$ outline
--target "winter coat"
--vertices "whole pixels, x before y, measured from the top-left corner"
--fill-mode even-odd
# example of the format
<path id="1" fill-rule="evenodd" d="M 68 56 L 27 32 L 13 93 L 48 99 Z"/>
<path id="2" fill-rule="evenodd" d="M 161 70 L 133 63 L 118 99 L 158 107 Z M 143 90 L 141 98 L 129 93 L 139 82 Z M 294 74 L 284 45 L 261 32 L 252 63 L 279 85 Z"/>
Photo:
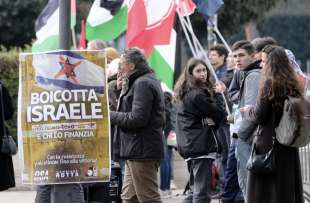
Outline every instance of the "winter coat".
<path id="1" fill-rule="evenodd" d="M 246 197 L 246 202 L 251 203 L 303 203 L 303 192 L 301 174 L 300 162 L 297 148 L 293 148 L 281 145 L 275 140 L 274 147 L 276 171 L 275 174 L 269 175 L 260 175 L 249 172 L 248 179 Z M 282 110 L 283 106 L 278 107 L 274 107 L 273 101 L 265 97 L 263 98 L 259 98 L 255 108 L 250 110 L 247 116 L 250 120 L 254 121 L 259 124 L 262 130 L 261 134 L 255 137 L 253 142 L 255 142 L 257 153 L 265 153 L 271 149 L 272 145 L 272 139 L 275 135 L 275 129 L 278 125 L 282 115 Z M 265 90 L 269 89 L 269 87 L 265 85 Z M 283 98 L 282 106 L 283 105 L 285 98 Z"/>
<path id="2" fill-rule="evenodd" d="M 119 97 L 120 93 L 120 90 L 117 89 L 117 75 L 112 75 L 108 80 L 108 88 L 109 102 L 109 106 L 110 110 L 114 111 L 116 110 Z"/>
<path id="3" fill-rule="evenodd" d="M 117 76 L 116 74 L 108 78 L 108 86 L 109 104 L 109 109 L 110 111 L 114 111 L 116 110 L 119 97 L 120 93 L 120 90 L 117 89 Z M 112 148 L 111 146 L 111 148 L 112 160 L 118 162 L 119 160 L 119 141 L 114 135 L 114 125 L 111 125 L 110 129 L 111 135 L 110 140 Z"/>
<path id="4" fill-rule="evenodd" d="M 233 77 L 233 73 L 234 74 L 232 69 L 227 70 L 227 66 L 225 63 L 223 64 L 215 70 L 215 72 L 219 80 L 223 82 L 227 88 L 229 87 Z M 229 100 L 228 93 L 226 90 L 224 93 L 225 99 L 227 103 L 229 110 L 232 111 L 232 109 L 233 103 Z"/>
<path id="5" fill-rule="evenodd" d="M 207 155 L 212 152 L 220 152 L 220 147 L 217 139 L 215 135 L 215 131 L 218 125 L 222 123 L 226 116 L 225 109 L 222 96 L 221 94 L 215 94 L 213 99 L 207 89 L 195 88 L 186 93 L 182 101 L 177 106 L 176 130 L 178 149 L 182 157 L 186 159 L 189 158 L 195 158 L 200 156 Z M 211 118 L 215 122 L 216 126 L 210 126 L 206 124 L 206 118 Z"/>
<path id="6" fill-rule="evenodd" d="M 12 158 L 13 157 L 3 154 L 0 153 L 0 191 L 5 190 L 11 187 L 15 187 L 15 183 L 14 172 Z M 12 118 L 14 111 L 11 98 L 9 93 L 5 86 L 1 84 L 2 88 L 3 100 L 1 100 L 0 101 L 1 102 L 3 101 L 4 110 L 4 114 L 5 120 Z M 0 117 L 0 149 L 2 145 L 3 129 L 4 128 L 6 128 L 3 121 L 1 116 Z M 0 115 L 3 115 L 2 114 L 2 109 L 1 107 L 0 109 Z M 0 102 L 0 108 L 1 104 Z"/>
<path id="7" fill-rule="evenodd" d="M 240 80 L 240 88 L 239 99 L 240 103 L 239 104 L 239 108 L 249 105 L 255 105 L 257 98 L 259 90 L 260 72 L 260 61 L 256 61 L 248 66 L 245 70 L 241 71 Z M 242 119 L 238 133 L 238 138 L 249 143 L 251 143 L 253 138 L 253 133 L 255 130 L 257 126 L 256 124 L 252 122 L 245 119 L 244 118 L 243 114 L 240 115 L 242 115 Z"/>
<path id="8" fill-rule="evenodd" d="M 237 70 L 234 74 L 232 80 L 228 89 L 228 94 L 229 100 L 235 104 L 238 104 L 239 102 L 240 86 L 241 86 L 240 83 L 241 71 Z"/>
<path id="9" fill-rule="evenodd" d="M 111 111 L 110 116 L 111 124 L 115 126 L 115 135 L 119 142 L 120 151 L 119 154 L 121 159 L 130 160 L 159 160 L 163 158 L 163 143 L 162 136 L 164 124 L 164 98 L 159 81 L 155 79 L 155 78 L 148 68 L 144 67 L 137 67 L 135 72 L 129 77 L 128 85 L 128 89 L 121 93 L 118 106 L 117 111 Z"/>
<path id="10" fill-rule="evenodd" d="M 225 77 L 220 80 L 225 84 L 225 85 L 228 89 L 232 81 L 234 74 L 234 70 L 232 69 L 228 69 Z"/>
<path id="11" fill-rule="evenodd" d="M 172 94 L 168 92 L 164 92 L 165 109 L 165 116 L 164 133 L 164 137 L 167 139 L 168 134 L 173 130 L 174 130 L 172 122 L 172 110 L 173 106 L 172 101 Z"/>
<path id="12" fill-rule="evenodd" d="M 223 64 L 215 70 L 216 75 L 219 80 L 223 81 L 223 79 L 225 79 L 227 75 L 227 68 L 226 64 Z"/>

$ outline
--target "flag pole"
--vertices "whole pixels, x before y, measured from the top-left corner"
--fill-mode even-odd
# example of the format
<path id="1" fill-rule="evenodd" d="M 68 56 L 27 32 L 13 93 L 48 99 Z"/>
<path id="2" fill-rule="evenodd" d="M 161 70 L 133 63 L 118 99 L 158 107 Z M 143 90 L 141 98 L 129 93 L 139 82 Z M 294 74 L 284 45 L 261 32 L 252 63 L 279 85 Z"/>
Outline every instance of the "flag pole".
<path id="1" fill-rule="evenodd" d="M 227 43 L 226 40 L 225 40 L 217 27 L 214 28 L 215 33 L 219 36 L 221 40 L 229 52 L 230 53 L 232 53 L 232 51 L 230 47 Z"/>
<path id="2" fill-rule="evenodd" d="M 210 62 L 205 50 L 204 51 L 203 47 L 197 38 L 194 32 L 193 31 L 190 19 L 188 19 L 189 21 L 187 27 L 188 30 L 186 30 L 186 27 L 184 21 L 185 21 L 178 11 L 177 12 L 178 16 L 180 20 L 181 24 L 191 50 L 194 57 L 198 57 L 198 56 L 197 52 L 200 51 L 202 54 L 208 68 L 215 79 L 217 82 L 218 80 L 218 78 L 215 72 L 213 67 Z M 230 110 L 228 106 L 227 101 L 225 97 L 224 93 L 221 93 L 223 97 L 227 113 L 230 114 L 231 114 Z M 200 50 L 195 50 L 194 49 L 192 43 L 190 40 L 190 38 L 188 34 L 188 32 L 190 33 L 192 38 L 194 42 L 193 43 L 196 43 L 195 47 Z"/>
<path id="3" fill-rule="evenodd" d="M 71 10 L 70 5 L 71 7 L 71 1 L 63 0 L 59 0 L 59 13 L 60 11 L 59 18 L 59 33 L 60 49 L 69 50 L 70 48 L 70 40 L 69 42 L 70 36 L 70 20 Z"/>
<path id="4" fill-rule="evenodd" d="M 183 18 L 185 23 L 183 24 L 185 24 L 187 28 L 189 33 L 190 33 L 192 37 L 194 48 L 195 46 L 196 53 L 198 53 L 198 44 L 196 43 L 196 39 L 197 40 L 195 35 L 191 34 L 195 32 L 193 30 L 193 29 L 189 16 L 184 16 L 186 17 L 181 17 Z"/>
<path id="5" fill-rule="evenodd" d="M 207 30 L 208 50 L 213 46 L 216 44 L 217 44 L 217 39 L 215 34 L 214 33 L 214 28 L 216 24 L 217 26 L 217 15 L 215 14 L 216 15 L 206 17 L 205 15 L 204 18 L 208 20 L 206 20 L 207 24 Z"/>
<path id="6" fill-rule="evenodd" d="M 208 25 L 210 25 L 215 33 L 216 33 L 221 40 L 223 44 L 224 44 L 226 48 L 229 52 L 230 53 L 232 53 L 232 51 L 230 47 L 220 32 L 217 25 L 217 14 L 216 16 L 216 20 L 215 18 L 216 23 L 215 23 L 209 19 L 208 21 Z"/>
<path id="7" fill-rule="evenodd" d="M 71 9 L 70 7 L 71 1 L 65 0 L 59 0 L 59 39 L 60 45 L 59 49 L 65 50 L 69 50 L 70 48 L 70 19 Z M 59 184 L 55 185 L 51 185 L 51 203 L 61 203 L 59 202 L 66 203 L 73 202 L 73 199 L 78 199 L 78 197 L 73 197 L 73 195 L 75 195 L 74 191 L 76 191 L 76 185 L 72 184 Z"/>
<path id="8" fill-rule="evenodd" d="M 75 36 L 75 29 L 74 28 L 75 27 L 71 28 L 72 37 L 72 41 L 73 43 L 74 49 L 77 49 L 76 36 L 75 38 L 76 34 Z"/>
<path id="9" fill-rule="evenodd" d="M 186 38 L 192 53 L 195 58 L 197 55 L 196 50 L 194 50 L 194 48 L 192 44 L 191 40 L 189 36 L 185 26 L 184 24 L 184 20 L 181 16 L 179 12 L 177 10 L 177 14 L 183 30 L 185 34 Z"/>

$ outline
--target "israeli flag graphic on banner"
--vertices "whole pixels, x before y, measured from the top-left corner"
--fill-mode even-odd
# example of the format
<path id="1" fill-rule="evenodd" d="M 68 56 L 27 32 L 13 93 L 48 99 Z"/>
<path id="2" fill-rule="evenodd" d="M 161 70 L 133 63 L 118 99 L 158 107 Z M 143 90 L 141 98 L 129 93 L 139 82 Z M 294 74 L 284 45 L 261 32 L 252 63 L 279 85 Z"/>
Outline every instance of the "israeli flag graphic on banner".
<path id="1" fill-rule="evenodd" d="M 33 55 L 33 66 L 35 70 L 36 74 L 35 78 L 38 85 L 49 90 L 60 89 L 94 89 L 96 93 L 103 94 L 104 92 L 104 82 L 105 76 L 103 68 L 87 60 L 80 55 L 76 53 L 68 51 L 58 51 L 56 52 L 42 53 Z"/>

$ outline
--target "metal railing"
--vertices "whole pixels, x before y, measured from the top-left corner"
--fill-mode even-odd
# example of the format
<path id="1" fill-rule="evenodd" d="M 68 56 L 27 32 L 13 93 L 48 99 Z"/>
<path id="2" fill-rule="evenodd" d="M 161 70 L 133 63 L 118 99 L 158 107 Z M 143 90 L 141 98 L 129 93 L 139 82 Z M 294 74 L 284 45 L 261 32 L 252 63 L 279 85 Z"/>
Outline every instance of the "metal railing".
<path id="1" fill-rule="evenodd" d="M 302 175 L 304 186 L 305 187 L 310 188 L 310 144 L 308 144 L 308 145 L 300 149 L 300 153 L 301 165 Z M 307 70 L 306 74 L 308 78 L 307 85 L 308 85 L 307 90 L 307 98 L 310 99 L 310 60 L 307 60 L 306 67 L 307 67 L 306 71 Z M 310 203 L 310 191 L 304 188 L 304 198 L 306 203 Z"/>
<path id="2" fill-rule="evenodd" d="M 310 194 L 306 191 L 304 191 L 304 197 L 305 203 L 309 203 L 310 201 Z"/>
<path id="3" fill-rule="evenodd" d="M 310 186 L 310 144 L 308 144 L 308 145 L 299 149 L 299 151 L 301 166 L 303 182 L 309 184 Z"/>
<path id="4" fill-rule="evenodd" d="M 308 144 L 308 145 L 299 149 L 299 153 L 301 166 L 302 178 L 304 186 L 304 196 L 305 202 L 310 203 L 310 191 L 307 190 L 310 190 L 305 188 L 305 187 L 310 188 L 310 144 Z"/>

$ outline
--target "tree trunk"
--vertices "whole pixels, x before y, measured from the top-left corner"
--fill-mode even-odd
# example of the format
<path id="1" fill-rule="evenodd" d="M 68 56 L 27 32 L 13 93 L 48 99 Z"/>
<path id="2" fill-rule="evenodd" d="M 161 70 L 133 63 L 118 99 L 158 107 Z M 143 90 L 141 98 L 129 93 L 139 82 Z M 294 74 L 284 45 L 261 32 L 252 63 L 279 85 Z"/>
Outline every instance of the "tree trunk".
<path id="1" fill-rule="evenodd" d="M 256 20 L 252 20 L 248 22 L 244 25 L 244 27 L 246 38 L 247 40 L 251 41 L 256 38 L 259 37 L 259 33 L 257 29 L 257 24 Z"/>

